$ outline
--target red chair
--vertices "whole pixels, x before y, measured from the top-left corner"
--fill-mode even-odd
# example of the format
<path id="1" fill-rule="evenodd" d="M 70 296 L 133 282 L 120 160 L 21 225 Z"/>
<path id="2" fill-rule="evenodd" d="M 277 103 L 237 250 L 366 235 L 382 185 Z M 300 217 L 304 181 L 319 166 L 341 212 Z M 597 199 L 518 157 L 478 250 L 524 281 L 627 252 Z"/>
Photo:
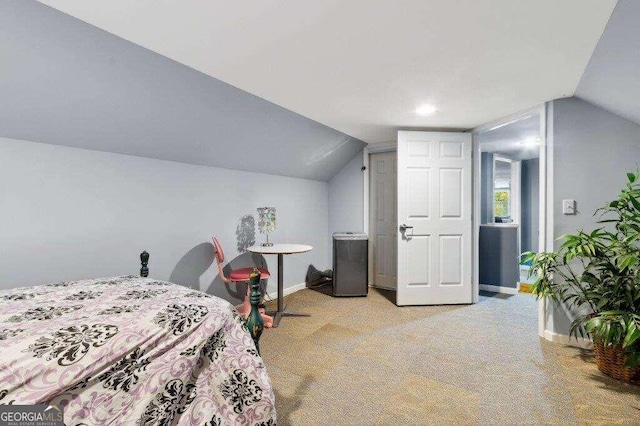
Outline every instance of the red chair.
<path id="1" fill-rule="evenodd" d="M 222 265 L 225 258 L 224 253 L 220 244 L 216 237 L 212 237 L 214 248 L 214 253 L 221 279 L 226 283 L 248 283 L 250 279 L 250 274 L 254 267 L 249 267 L 232 270 L 228 277 L 225 276 Z M 242 305 L 236 308 L 239 314 L 246 318 L 249 316 L 251 309 L 250 300 L 249 302 L 250 289 L 247 285 L 247 291 Z M 260 308 L 260 312 L 264 322 L 264 327 L 269 328 L 273 327 L 273 317 L 266 315 L 264 308 Z M 267 279 L 271 276 L 267 269 L 259 267 L 257 268 L 261 275 L 261 279 Z"/>

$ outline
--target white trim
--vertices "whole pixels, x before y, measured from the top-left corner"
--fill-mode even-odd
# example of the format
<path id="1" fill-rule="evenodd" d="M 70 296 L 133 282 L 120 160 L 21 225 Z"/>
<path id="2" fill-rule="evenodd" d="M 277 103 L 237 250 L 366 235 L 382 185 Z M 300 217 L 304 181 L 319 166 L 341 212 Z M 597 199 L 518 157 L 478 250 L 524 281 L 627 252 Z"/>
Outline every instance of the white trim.
<path id="1" fill-rule="evenodd" d="M 283 297 L 287 296 L 294 293 L 304 289 L 306 288 L 306 282 L 304 282 L 293 286 L 287 287 L 283 289 Z M 265 294 L 265 298 L 272 300 L 277 300 L 278 295 L 277 292 L 277 288 L 274 292 Z"/>
<path id="2" fill-rule="evenodd" d="M 283 289 L 283 297 L 290 295 L 306 288 L 306 282 L 304 282 L 293 286 L 287 287 Z M 264 302 L 276 301 L 278 296 L 277 289 L 270 293 L 266 292 L 264 295 Z M 235 306 L 237 308 L 243 306 L 240 304 Z"/>
<path id="3" fill-rule="evenodd" d="M 549 252 L 554 250 L 554 240 L 553 191 L 553 119 L 547 119 L 553 116 L 553 100 L 543 105 L 540 120 L 540 126 L 546 130 L 540 134 L 540 170 L 539 177 L 540 199 L 539 252 Z M 546 336 L 547 318 L 547 304 L 545 300 L 539 298 L 538 305 L 539 318 L 538 325 L 538 335 L 548 340 Z"/>
<path id="4" fill-rule="evenodd" d="M 520 111 L 479 126 L 470 130 L 474 133 L 481 133 L 499 128 L 513 123 L 527 117 L 537 114 L 541 113 L 541 108 L 544 104 L 537 106 Z"/>
<path id="5" fill-rule="evenodd" d="M 513 199 L 512 214 L 514 216 L 513 221 L 517 223 L 519 232 L 519 234 L 522 227 L 522 221 L 521 202 L 522 198 L 521 179 L 521 166 L 522 162 L 520 160 L 516 160 L 512 162 L 512 180 L 515 181 L 515 185 L 511 184 L 515 191 L 511 190 Z"/>
<path id="6" fill-rule="evenodd" d="M 520 263 L 520 255 L 522 252 L 522 210 L 521 206 L 522 198 L 522 175 L 521 171 L 522 161 L 518 160 L 512 163 L 512 180 L 514 180 L 516 189 L 515 194 L 512 190 L 512 197 L 514 201 L 513 213 L 515 217 L 513 220 L 517 223 L 517 238 L 518 260 Z"/>
<path id="7" fill-rule="evenodd" d="M 593 349 L 593 342 L 588 339 L 571 337 L 567 335 L 561 334 L 556 333 L 545 329 L 543 337 L 547 340 L 556 343 L 586 349 Z"/>
<path id="8" fill-rule="evenodd" d="M 491 285 L 483 284 L 479 284 L 479 289 L 482 290 L 496 293 L 511 294 L 518 294 L 518 288 L 507 287 Z"/>
<path id="9" fill-rule="evenodd" d="M 369 147 L 368 146 L 363 149 L 363 165 L 364 169 L 363 176 L 364 199 L 363 214 L 363 228 L 362 232 L 368 234 L 369 230 L 369 219 L 370 211 L 369 213 L 370 191 L 370 181 L 370 173 L 369 169 L 370 163 Z"/>
<path id="10" fill-rule="evenodd" d="M 367 146 L 369 153 L 375 153 L 392 152 L 397 151 L 397 141 L 390 141 L 384 142 L 379 143 L 369 144 Z"/>
<path id="11" fill-rule="evenodd" d="M 364 187 L 364 194 L 363 201 L 364 199 L 363 214 L 363 228 L 362 232 L 368 234 L 371 241 L 370 228 L 370 175 L 370 158 L 369 145 L 363 149 L 363 164 L 365 169 L 363 175 Z M 371 244 L 369 241 L 367 254 L 368 260 L 368 276 L 370 280 L 373 275 L 373 258 Z"/>
<path id="12" fill-rule="evenodd" d="M 397 291 L 397 288 L 393 287 L 389 287 L 378 285 L 371 283 L 369 283 L 369 287 L 381 289 L 391 291 Z"/>
<path id="13" fill-rule="evenodd" d="M 473 176 L 472 191 L 473 209 L 472 213 L 473 231 L 472 260 L 473 264 L 472 273 L 472 303 L 479 303 L 479 236 L 481 220 L 481 160 L 481 155 L 479 147 L 478 133 L 472 132 L 472 170 Z"/>

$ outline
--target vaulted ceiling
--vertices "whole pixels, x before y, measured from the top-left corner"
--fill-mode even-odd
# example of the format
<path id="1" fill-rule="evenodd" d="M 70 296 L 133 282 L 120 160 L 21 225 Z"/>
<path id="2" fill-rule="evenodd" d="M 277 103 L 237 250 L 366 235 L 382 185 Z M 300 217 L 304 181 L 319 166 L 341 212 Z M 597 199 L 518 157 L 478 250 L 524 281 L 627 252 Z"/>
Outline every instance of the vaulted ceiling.
<path id="1" fill-rule="evenodd" d="M 552 99 L 573 95 L 616 2 L 612 0 L 449 0 L 351 0 L 300 1 L 294 0 L 251 2 L 220 0 L 183 0 L 179 1 L 131 0 L 88 1 L 84 0 L 40 0 L 45 4 L 204 73 L 366 142 L 378 142 L 394 139 L 398 128 L 426 127 L 467 129 Z M 433 104 L 439 110 L 427 117 L 417 116 L 413 111 L 423 103 Z"/>
<path id="2" fill-rule="evenodd" d="M 397 129 L 466 129 L 553 99 L 574 95 L 640 123 L 640 84 L 635 75 L 640 67 L 640 3 L 636 0 L 450 0 L 406 0 L 399 2 L 378 0 L 233 2 L 218 0 L 120 0 L 98 1 L 76 0 L 0 1 L 0 99 L 0 136 L 211 166 L 253 171 L 327 181 L 367 143 L 395 140 Z M 415 108 L 428 103 L 438 108 L 431 116 L 417 116 Z"/>
<path id="3" fill-rule="evenodd" d="M 640 124 L 640 80 L 638 76 L 640 72 L 640 0 L 620 0 L 617 5 L 577 88 L 576 96 L 635 122 Z"/>
<path id="4" fill-rule="evenodd" d="M 327 181 L 364 148 L 364 142 L 276 105 L 37 2 L 21 0 L 1 0 L 0 6 L 0 137 L 5 137 L 201 165 Z"/>

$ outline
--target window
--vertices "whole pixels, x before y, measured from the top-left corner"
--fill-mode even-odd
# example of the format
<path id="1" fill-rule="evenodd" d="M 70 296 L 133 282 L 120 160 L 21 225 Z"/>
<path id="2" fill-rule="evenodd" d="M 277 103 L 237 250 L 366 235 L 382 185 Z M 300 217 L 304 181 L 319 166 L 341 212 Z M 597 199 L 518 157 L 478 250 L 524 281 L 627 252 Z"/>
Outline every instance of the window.
<path id="1" fill-rule="evenodd" d="M 510 201 L 510 191 L 507 189 L 494 189 L 494 216 L 499 217 L 510 217 L 510 211 L 509 207 Z"/>

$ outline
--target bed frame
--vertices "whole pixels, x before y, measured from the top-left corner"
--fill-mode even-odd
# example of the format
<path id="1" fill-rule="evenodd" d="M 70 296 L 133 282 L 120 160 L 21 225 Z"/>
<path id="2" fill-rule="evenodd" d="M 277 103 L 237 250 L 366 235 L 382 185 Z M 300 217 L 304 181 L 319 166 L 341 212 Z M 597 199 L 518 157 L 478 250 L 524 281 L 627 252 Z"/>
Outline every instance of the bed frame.
<path id="1" fill-rule="evenodd" d="M 250 276 L 250 282 L 249 284 L 251 289 L 250 296 L 251 311 L 245 321 L 248 329 L 255 344 L 257 352 L 260 353 L 259 344 L 259 340 L 264 328 L 264 323 L 261 315 L 259 311 L 259 307 L 261 299 L 260 284 L 261 277 L 259 272 L 255 267 Z M 143 251 L 140 255 L 140 260 L 141 264 L 140 275 L 142 277 L 148 277 L 149 273 L 148 263 L 149 261 L 149 252 Z"/>

